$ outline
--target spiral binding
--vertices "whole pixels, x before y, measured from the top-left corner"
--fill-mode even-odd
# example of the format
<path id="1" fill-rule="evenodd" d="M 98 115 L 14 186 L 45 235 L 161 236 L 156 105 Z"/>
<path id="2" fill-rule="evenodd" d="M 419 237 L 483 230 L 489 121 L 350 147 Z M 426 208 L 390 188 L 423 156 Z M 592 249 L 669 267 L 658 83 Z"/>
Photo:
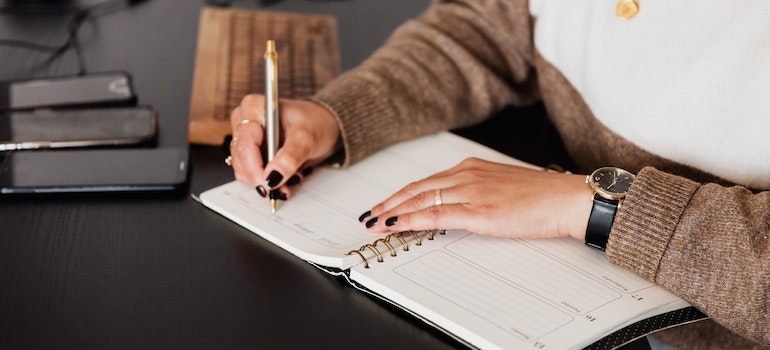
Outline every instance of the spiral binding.
<path id="1" fill-rule="evenodd" d="M 391 240 L 398 240 L 403 251 L 409 251 L 409 243 L 406 239 L 410 238 L 414 245 L 418 246 L 422 245 L 422 240 L 421 235 L 426 235 L 428 240 L 433 240 L 436 234 L 444 235 L 447 230 L 436 229 L 438 230 L 428 230 L 417 232 L 411 230 L 402 232 L 392 233 L 383 238 L 378 239 L 369 244 L 363 246 L 356 250 L 352 250 L 346 253 L 346 255 L 351 255 L 356 254 L 361 258 L 365 268 L 369 268 L 368 260 L 363 252 L 369 251 L 373 253 L 379 263 L 384 262 L 384 254 L 378 247 L 379 242 L 380 243 L 385 246 L 391 257 L 397 256 L 397 250 L 392 243 Z"/>

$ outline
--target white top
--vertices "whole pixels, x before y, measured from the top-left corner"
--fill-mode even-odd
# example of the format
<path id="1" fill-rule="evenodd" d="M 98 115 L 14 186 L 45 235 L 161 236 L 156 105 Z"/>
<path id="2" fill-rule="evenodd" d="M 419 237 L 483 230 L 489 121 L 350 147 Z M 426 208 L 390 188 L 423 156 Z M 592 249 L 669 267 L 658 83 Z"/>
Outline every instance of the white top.
<path id="1" fill-rule="evenodd" d="M 629 20 L 621 19 L 615 15 L 616 0 L 530 0 L 530 11 L 535 19 L 534 43 L 543 57 L 560 70 L 582 96 L 594 114 L 603 124 L 634 144 L 655 154 L 720 176 L 728 180 L 757 188 L 770 189 L 770 44 L 770 1 L 701 1 L 639 0 L 640 10 L 637 16 Z"/>

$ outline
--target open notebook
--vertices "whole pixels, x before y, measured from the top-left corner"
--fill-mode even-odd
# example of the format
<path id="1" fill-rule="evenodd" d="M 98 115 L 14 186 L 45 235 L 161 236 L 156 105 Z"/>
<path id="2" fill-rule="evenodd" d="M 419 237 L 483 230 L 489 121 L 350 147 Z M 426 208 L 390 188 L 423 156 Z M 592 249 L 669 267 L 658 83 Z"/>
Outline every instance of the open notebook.
<path id="1" fill-rule="evenodd" d="M 267 201 L 257 195 L 254 189 L 235 181 L 203 192 L 198 198 L 204 205 L 323 270 L 346 278 L 354 287 L 399 307 L 469 346 L 487 349 L 520 348 L 551 349 L 580 348 L 613 348 L 655 330 L 706 317 L 683 300 L 626 269 L 607 263 L 603 254 L 573 239 L 530 240 L 493 238 L 457 230 L 395 233 L 390 235 L 377 235 L 366 232 L 357 220 L 359 215 L 406 184 L 452 166 L 470 156 L 506 163 L 531 166 L 451 133 L 440 133 L 389 147 L 347 169 L 322 168 L 306 179 L 290 201 L 282 202 L 277 214 L 272 215 Z"/>

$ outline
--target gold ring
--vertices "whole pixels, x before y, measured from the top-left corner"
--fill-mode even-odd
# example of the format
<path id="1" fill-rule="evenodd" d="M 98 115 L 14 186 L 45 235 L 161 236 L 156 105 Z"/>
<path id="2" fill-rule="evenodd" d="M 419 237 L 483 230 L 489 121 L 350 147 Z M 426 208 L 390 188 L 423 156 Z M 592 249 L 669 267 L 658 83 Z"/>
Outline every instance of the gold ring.
<path id="1" fill-rule="evenodd" d="M 236 125 L 236 129 L 241 126 L 247 124 L 254 122 L 259 124 L 263 129 L 264 127 L 264 123 L 262 120 L 252 119 L 243 119 Z"/>
<path id="2" fill-rule="evenodd" d="M 224 161 L 227 166 L 232 166 L 232 158 L 233 160 L 232 156 L 227 156 Z"/>
<path id="3" fill-rule="evenodd" d="M 443 204 L 442 195 L 442 190 L 440 189 L 438 189 L 434 191 L 434 204 L 437 206 L 439 206 Z"/>

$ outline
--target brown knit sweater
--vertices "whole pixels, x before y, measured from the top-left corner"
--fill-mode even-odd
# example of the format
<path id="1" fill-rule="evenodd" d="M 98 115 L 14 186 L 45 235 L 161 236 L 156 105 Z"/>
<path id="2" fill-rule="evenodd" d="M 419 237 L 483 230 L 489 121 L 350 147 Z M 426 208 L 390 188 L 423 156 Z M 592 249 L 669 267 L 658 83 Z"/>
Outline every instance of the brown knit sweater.
<path id="1" fill-rule="evenodd" d="M 615 220 L 606 252 L 608 261 L 628 268 L 682 297 L 708 315 L 712 319 L 656 333 L 660 339 L 684 349 L 750 349 L 770 346 L 770 248 L 770 190 L 750 189 L 726 181 L 704 169 L 695 169 L 651 153 L 619 136 L 596 119 L 582 97 L 556 68 L 542 57 L 533 43 L 533 20 L 525 1 L 468 0 L 464 1 L 437 1 L 418 19 L 406 23 L 397 30 L 385 45 L 359 67 L 343 74 L 311 98 L 335 112 L 341 125 L 346 166 L 392 143 L 434 132 L 476 123 L 508 105 L 523 105 L 542 100 L 580 172 L 586 173 L 600 166 L 613 164 L 639 174 Z"/>

